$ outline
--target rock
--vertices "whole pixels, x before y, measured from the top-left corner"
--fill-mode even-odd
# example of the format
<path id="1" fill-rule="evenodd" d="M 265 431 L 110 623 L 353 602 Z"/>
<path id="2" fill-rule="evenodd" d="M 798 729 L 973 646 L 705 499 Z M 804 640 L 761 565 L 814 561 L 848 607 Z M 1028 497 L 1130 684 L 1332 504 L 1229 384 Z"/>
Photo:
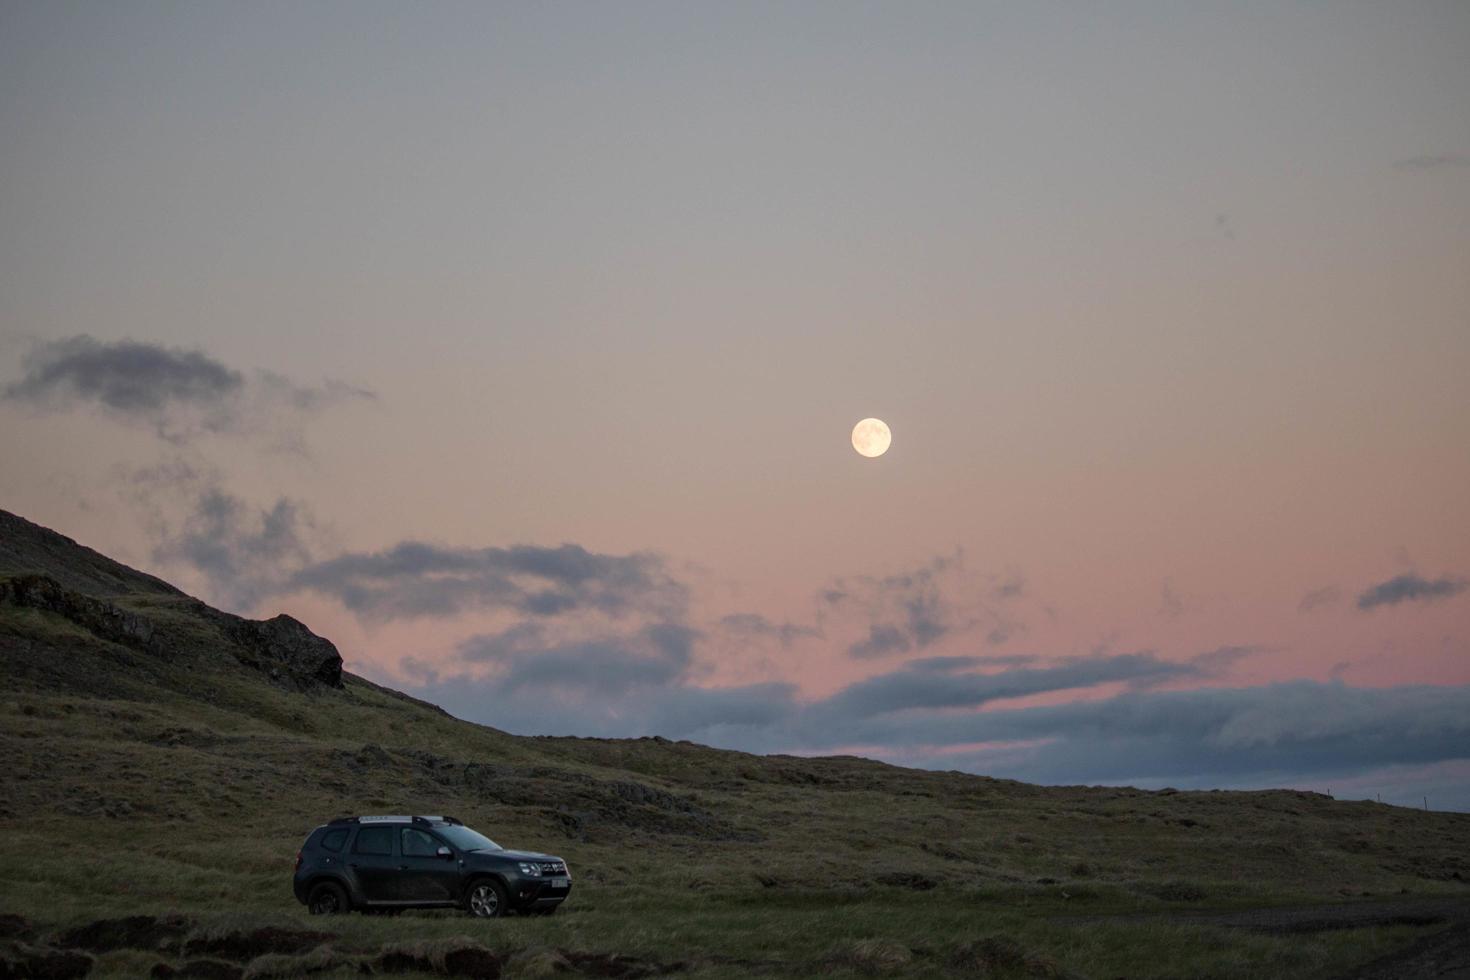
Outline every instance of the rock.
<path id="1" fill-rule="evenodd" d="M 55 942 L 58 946 L 70 949 L 85 949 L 94 952 L 106 952 L 118 949 L 166 950 L 176 948 L 179 940 L 190 928 L 189 921 L 180 916 L 156 916 L 140 915 L 118 918 L 97 920 L 64 932 Z"/>
<path id="2" fill-rule="evenodd" d="M 173 978 L 191 978 L 191 980 L 240 980 L 244 972 L 239 965 L 218 960 L 204 959 L 195 959 L 176 967 L 162 962 L 155 965 L 150 972 L 150 976 L 156 980 L 173 980 Z"/>
<path id="3" fill-rule="evenodd" d="M 34 935 L 34 928 L 28 920 L 17 914 L 5 913 L 0 915 L 0 939 L 18 939 L 22 940 L 29 939 Z"/>
<path id="4" fill-rule="evenodd" d="M 216 626 L 235 647 L 230 651 L 239 662 L 267 674 L 276 683 L 301 691 L 320 686 L 342 689 L 342 658 L 333 644 L 284 613 L 266 621 L 249 620 L 214 610 L 196 601 L 179 598 L 200 621 Z M 174 660 L 190 648 L 176 635 L 168 636 L 148 617 L 122 608 L 107 601 L 67 589 L 49 576 L 28 574 L 0 580 L 0 603 L 39 609 L 61 616 L 103 640 Z"/>
<path id="5" fill-rule="evenodd" d="M 466 941 L 454 941 L 445 949 L 442 943 L 432 950 L 427 946 L 416 948 L 392 948 L 383 950 L 373 965 L 378 973 L 403 973 L 422 972 L 454 977 L 470 977 L 482 980 L 496 980 L 500 977 L 504 961 L 502 957 L 481 945 Z"/>
<path id="6" fill-rule="evenodd" d="M 341 689 L 342 658 L 333 644 L 290 616 L 282 614 L 268 620 L 256 621 L 227 616 L 226 632 L 258 661 L 250 665 L 267 671 L 274 680 L 305 689 L 318 684 Z"/>
<path id="7" fill-rule="evenodd" d="M 896 887 L 922 891 L 932 890 L 938 886 L 937 880 L 921 873 L 897 871 L 878 875 L 875 880 L 878 884 L 890 887 Z"/>
<path id="8" fill-rule="evenodd" d="M 0 978 L 34 978 L 38 980 L 70 980 L 86 976 L 94 965 L 93 957 L 81 953 L 44 948 L 38 948 L 17 944 L 0 953 Z"/>
<path id="9" fill-rule="evenodd" d="M 300 954 L 338 937 L 333 933 L 271 927 L 265 927 L 247 931 L 238 931 L 212 936 L 191 938 L 183 950 L 188 955 L 208 954 L 244 961 L 262 954 Z"/>
<path id="10" fill-rule="evenodd" d="M 103 639 L 131 646 L 147 648 L 154 636 L 154 626 L 148 618 L 125 610 L 99 599 L 65 589 L 52 578 L 41 575 L 25 575 L 0 581 L 0 601 L 55 613 L 83 627 Z"/>

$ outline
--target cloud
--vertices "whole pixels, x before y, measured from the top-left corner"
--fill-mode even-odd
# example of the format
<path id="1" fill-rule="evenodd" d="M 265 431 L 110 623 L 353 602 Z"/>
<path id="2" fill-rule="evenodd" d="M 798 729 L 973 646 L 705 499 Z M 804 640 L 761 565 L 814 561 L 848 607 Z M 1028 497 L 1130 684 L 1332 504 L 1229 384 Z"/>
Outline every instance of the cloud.
<path id="1" fill-rule="evenodd" d="M 1356 604 L 1360 610 L 1367 610 L 1384 605 L 1395 605 L 1406 601 L 1425 602 L 1453 596 L 1465 590 L 1469 584 L 1465 580 L 1446 577 L 1434 580 L 1427 580 L 1414 573 L 1406 573 L 1370 587 L 1357 597 Z"/>
<path id="2" fill-rule="evenodd" d="M 149 427 L 161 438 L 178 445 L 205 433 L 273 432 L 284 447 L 300 450 L 300 437 L 287 419 L 315 413 L 341 401 L 376 398 L 372 392 L 332 380 L 317 386 L 303 386 L 273 372 L 259 371 L 249 376 L 199 351 L 130 340 L 107 342 L 84 335 L 39 344 L 26 356 L 22 378 L 4 388 L 0 398 L 41 411 L 69 411 L 83 405 L 95 405 L 115 420 Z"/>
<path id="3" fill-rule="evenodd" d="M 1019 572 L 1014 572 L 994 588 L 994 596 L 999 599 L 1019 598 L 1025 594 L 1025 581 Z"/>
<path id="4" fill-rule="evenodd" d="M 689 670 L 696 634 L 682 633 L 671 644 L 639 630 L 620 638 L 536 648 L 527 636 L 489 640 L 499 671 L 487 677 L 436 677 L 416 691 L 464 717 L 527 734 L 622 736 L 657 734 L 747 751 L 814 753 L 854 750 L 909 765 L 963 770 L 1045 783 L 1132 783 L 1136 785 L 1321 785 L 1322 778 L 1470 758 L 1470 687 L 1351 688 L 1339 683 L 1302 681 L 1243 688 L 1160 689 L 1161 684 L 1217 678 L 1219 669 L 1259 648 L 1226 646 L 1177 663 L 1143 652 L 1001 666 L 979 657 L 933 657 L 854 683 L 826 698 L 803 703 L 791 686 L 773 683 L 709 689 L 691 683 Z M 1007 710 L 997 701 L 1030 694 L 1086 690 L 1122 682 L 1125 692 L 1113 697 Z M 1470 786 L 1444 786 L 1440 798 L 1470 804 Z"/>
<path id="5" fill-rule="evenodd" d="M 899 652 L 907 652 L 914 644 L 903 630 L 893 624 L 875 624 L 869 627 L 869 634 L 867 638 L 849 645 L 848 652 L 851 656 L 862 659 L 879 657 Z"/>
<path id="6" fill-rule="evenodd" d="M 805 638 L 818 638 L 822 636 L 822 630 L 814 627 L 801 626 L 790 622 L 776 624 L 759 614 L 751 613 L 736 613 L 723 616 L 718 622 L 718 625 L 735 636 L 748 639 L 773 639 L 779 642 L 782 647 L 789 647 L 798 640 Z"/>
<path id="7" fill-rule="evenodd" d="M 182 563 L 202 574 L 215 601 L 241 612 L 253 610 L 263 598 L 276 592 L 292 572 L 310 562 L 311 550 L 307 542 L 313 526 L 309 514 L 297 503 L 283 497 L 267 508 L 256 508 L 213 485 L 198 494 L 192 511 L 177 530 L 164 531 L 153 551 L 154 560 L 163 563 Z"/>
<path id="8" fill-rule="evenodd" d="M 1161 598 L 1160 615 L 1169 619 L 1176 619 L 1185 612 L 1186 608 L 1184 601 L 1172 587 L 1167 580 L 1163 584 L 1161 590 Z"/>
<path id="9" fill-rule="evenodd" d="M 938 556 L 913 571 L 880 577 L 862 576 L 840 580 L 818 594 L 819 602 L 827 607 L 861 611 L 869 619 L 867 636 L 850 644 L 848 654 L 861 660 L 926 648 L 946 636 L 974 625 L 957 603 L 946 595 L 947 580 L 956 577 L 961 570 L 961 557 L 958 552 L 952 556 Z"/>
<path id="10" fill-rule="evenodd" d="M 1456 153 L 1442 153 L 1423 155 L 1396 161 L 1394 165 L 1397 169 L 1416 171 L 1447 169 L 1470 168 L 1470 154 Z"/>
<path id="11" fill-rule="evenodd" d="M 630 612 L 672 620 L 682 619 L 688 590 L 667 573 L 662 557 L 647 553 L 613 555 L 594 553 L 571 543 L 552 548 L 526 545 L 504 548 L 451 548 L 407 540 L 384 551 L 349 553 L 302 568 L 281 584 L 281 592 L 309 591 L 336 599 L 361 618 L 377 621 L 426 616 L 451 616 L 470 609 L 503 609 L 538 617 L 551 617 L 576 611 L 593 611 L 616 617 Z"/>
<path id="12" fill-rule="evenodd" d="M 1341 599 L 1341 591 L 1338 587 L 1329 585 L 1325 587 L 1308 592 L 1303 596 L 1298 605 L 1298 613 L 1304 613 L 1335 604 Z"/>
<path id="13" fill-rule="evenodd" d="M 517 640 L 507 647 L 501 636 L 474 637 L 461 646 L 461 654 L 467 659 L 497 666 L 491 687 L 495 695 L 513 697 L 522 693 L 534 693 L 538 699 L 543 695 L 566 691 L 584 698 L 615 698 L 636 689 L 667 686 L 685 675 L 692 657 L 692 632 L 676 624 L 656 624 L 626 636 L 614 636 L 542 647 Z"/>
<path id="14" fill-rule="evenodd" d="M 1017 739 L 1047 740 L 1020 758 L 1000 765 L 996 771 L 1048 782 L 1184 780 L 1217 784 L 1229 781 L 1269 782 L 1359 772 L 1375 767 L 1465 758 L 1470 726 L 1470 687 L 1414 687 L 1367 689 L 1305 680 L 1248 688 L 1221 688 L 1125 695 L 1108 700 L 982 715 L 968 734 L 977 741 Z"/>
<path id="15" fill-rule="evenodd" d="M 160 426 L 170 409 L 179 406 L 206 408 L 203 424 L 213 429 L 224 425 L 229 415 L 220 409 L 245 386 L 242 374 L 199 352 L 131 341 L 105 343 L 83 335 L 39 345 L 26 359 L 24 377 L 6 388 L 4 398 L 60 411 L 80 402 L 94 402 L 122 417 L 139 419 Z"/>
<path id="16" fill-rule="evenodd" d="M 1204 678 L 1211 672 L 1206 665 L 1195 661 L 1181 663 L 1161 660 L 1150 652 L 1070 658 L 1048 667 L 1017 666 L 990 673 L 961 672 L 951 668 L 961 666 L 956 658 L 938 670 L 933 669 L 937 657 L 920 661 L 919 670 L 909 667 L 856 682 L 820 704 L 820 712 L 838 721 L 923 708 L 976 708 L 995 701 L 1047 693 L 1089 688 L 1112 682 L 1123 682 L 1136 686 L 1153 686 L 1167 681 Z"/>

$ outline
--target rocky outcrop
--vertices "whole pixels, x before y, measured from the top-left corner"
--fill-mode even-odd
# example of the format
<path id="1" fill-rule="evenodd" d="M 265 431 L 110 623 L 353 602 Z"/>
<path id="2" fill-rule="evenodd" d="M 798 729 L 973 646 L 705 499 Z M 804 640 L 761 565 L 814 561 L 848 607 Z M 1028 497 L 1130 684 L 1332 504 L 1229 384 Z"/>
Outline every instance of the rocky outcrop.
<path id="1" fill-rule="evenodd" d="M 342 688 L 342 658 L 333 643 L 313 632 L 298 620 L 284 614 L 262 621 L 248 620 L 222 614 L 232 621 L 225 626 L 229 635 L 255 659 L 253 666 L 263 670 L 275 681 L 307 689 L 318 684 L 336 688 Z"/>
<path id="2" fill-rule="evenodd" d="M 263 621 L 250 620 L 224 613 L 181 595 L 165 609 L 159 610 L 159 621 L 114 603 L 65 588 L 62 584 L 47 575 L 25 574 L 0 580 L 0 603 L 41 610 L 58 616 L 102 640 L 143 651 L 162 658 L 190 660 L 200 652 L 199 632 L 178 629 L 178 619 L 206 628 L 212 626 L 221 636 L 220 649 L 233 655 L 239 663 L 266 674 L 276 684 L 302 692 L 323 686 L 342 688 L 342 658 L 333 644 L 287 614 Z"/>
<path id="3" fill-rule="evenodd" d="M 148 618 L 122 609 L 116 605 L 65 588 L 52 578 L 41 575 L 25 575 L 7 579 L 0 579 L 0 602 L 49 611 L 57 614 L 103 639 L 128 645 L 146 647 L 153 638 L 154 626 Z"/>

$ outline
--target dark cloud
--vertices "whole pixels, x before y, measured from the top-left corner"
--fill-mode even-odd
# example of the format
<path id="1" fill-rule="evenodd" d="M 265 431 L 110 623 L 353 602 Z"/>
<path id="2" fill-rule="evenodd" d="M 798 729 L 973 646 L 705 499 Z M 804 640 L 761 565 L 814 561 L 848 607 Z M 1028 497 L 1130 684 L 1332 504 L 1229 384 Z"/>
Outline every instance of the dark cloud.
<path id="1" fill-rule="evenodd" d="M 911 671 L 926 671 L 942 673 L 979 667 L 990 661 L 977 656 L 933 656 L 935 657 L 916 658 L 907 662 L 904 669 Z"/>
<path id="2" fill-rule="evenodd" d="M 1398 161 L 1394 164 L 1397 169 L 1420 171 L 1428 170 L 1470 168 L 1470 155 L 1459 153 L 1444 153 L 1423 155 Z"/>
<path id="3" fill-rule="evenodd" d="M 774 623 L 760 614 L 748 613 L 737 613 L 723 616 L 717 624 L 735 636 L 756 639 L 774 639 L 783 647 L 789 647 L 800 639 L 822 637 L 822 630 L 788 622 Z"/>
<path id="4" fill-rule="evenodd" d="M 1043 693 L 1081 689 L 1113 682 L 1152 686 L 1166 681 L 1203 678 L 1207 672 L 1201 664 L 1163 661 L 1151 653 L 1134 653 L 1070 659 L 1049 667 L 1016 667 L 992 673 L 981 673 L 926 669 L 936 658 L 929 658 L 922 669 L 907 668 L 860 681 L 819 704 L 820 713 L 833 715 L 837 721 L 922 708 L 974 708 L 999 700 L 1019 698 Z"/>
<path id="5" fill-rule="evenodd" d="M 320 386 L 302 386 L 276 373 L 263 371 L 247 376 L 200 351 L 129 340 L 106 342 L 82 335 L 40 344 L 25 358 L 23 378 L 5 387 L 2 399 L 46 411 L 65 411 L 91 403 L 121 421 L 145 425 L 170 442 L 180 444 L 202 433 L 273 431 L 281 445 L 300 450 L 300 437 L 284 418 L 311 414 L 339 401 L 377 397 L 372 392 L 331 380 Z"/>
<path id="6" fill-rule="evenodd" d="M 1110 700 L 977 715 L 966 736 L 977 740 L 1046 740 L 1023 754 L 991 766 L 992 771 L 1044 782 L 1187 782 L 1218 785 L 1229 782 L 1282 783 L 1364 771 L 1379 767 L 1462 759 L 1470 755 L 1470 687 L 1353 688 L 1340 684 L 1297 681 L 1251 688 L 1219 688 L 1127 695 Z"/>
<path id="7" fill-rule="evenodd" d="M 84 335 L 43 344 L 28 354 L 23 379 L 6 387 L 4 398 L 62 410 L 80 402 L 94 402 L 122 416 L 140 418 L 151 424 L 160 424 L 167 411 L 177 404 L 218 410 L 245 386 L 242 374 L 199 352 L 131 341 L 105 343 Z M 224 426 L 229 413 L 207 414 L 204 422 L 211 427 Z"/>
<path id="8" fill-rule="evenodd" d="M 1002 622 L 991 628 L 986 634 L 986 643 L 992 646 L 999 646 L 1011 639 L 1020 629 L 1019 625 L 1011 622 Z"/>
<path id="9" fill-rule="evenodd" d="M 860 659 L 880 657 L 895 653 L 906 652 L 912 648 L 913 643 L 903 630 L 893 624 L 874 624 L 869 627 L 869 636 L 865 639 L 851 644 L 848 649 L 849 655 Z"/>
<path id="10" fill-rule="evenodd" d="M 349 553 L 302 568 L 282 584 L 281 592 L 309 591 L 335 598 L 362 618 L 379 620 L 424 616 L 450 616 L 468 609 L 506 609 L 533 616 L 549 617 L 577 611 L 594 611 L 613 616 L 634 613 L 674 620 L 680 620 L 687 600 L 685 587 L 668 575 L 661 557 L 646 553 L 623 555 L 597 554 L 572 543 L 553 548 L 524 545 L 508 548 L 448 548 L 409 540 L 379 553 Z"/>
<path id="11" fill-rule="evenodd" d="M 1227 645 L 1197 655 L 1188 662 L 1208 674 L 1214 675 L 1223 674 L 1241 660 L 1260 653 L 1267 652 L 1265 648 L 1252 645 Z"/>
<path id="12" fill-rule="evenodd" d="M 1298 612 L 1304 613 L 1328 606 L 1334 605 L 1341 599 L 1341 591 L 1338 587 L 1329 585 L 1309 592 L 1303 596 L 1298 605 Z"/>
<path id="13" fill-rule="evenodd" d="M 945 578 L 959 571 L 960 555 L 939 556 L 914 571 L 881 577 L 863 576 L 841 580 L 818 595 L 824 604 L 863 612 L 869 620 L 867 637 L 851 644 L 847 651 L 855 658 L 873 658 L 925 648 L 952 633 L 966 629 L 973 624 L 961 614 L 958 605 L 946 595 Z"/>
<path id="14" fill-rule="evenodd" d="M 589 719 L 621 717 L 622 710 L 639 710 L 651 704 L 677 703 L 681 712 L 700 696 L 689 682 L 694 661 L 694 646 L 701 633 L 679 622 L 654 622 L 622 633 L 559 641 L 543 623 L 523 622 L 498 633 L 475 636 L 460 645 L 459 654 L 463 662 L 490 666 L 493 672 L 472 682 L 433 674 L 425 686 L 441 685 L 441 692 L 472 688 L 476 701 L 514 712 L 524 701 L 543 714 L 556 705 L 572 709 L 582 725 Z M 748 702 L 739 709 L 743 717 L 753 717 Z M 405 664 L 405 672 L 413 676 L 416 664 Z M 759 716 L 770 718 L 768 707 Z"/>
<path id="15" fill-rule="evenodd" d="M 1370 587 L 1357 597 L 1356 604 L 1360 610 L 1367 610 L 1384 605 L 1394 605 L 1404 602 L 1425 602 L 1453 596 L 1465 590 L 1468 584 L 1465 580 L 1446 577 L 1430 580 L 1413 573 L 1406 573 Z"/>
<path id="16" fill-rule="evenodd" d="M 263 598 L 278 591 L 281 582 L 310 561 L 310 548 L 306 539 L 313 527 L 309 516 L 299 504 L 283 497 L 267 508 L 256 508 L 214 486 L 199 492 L 192 511 L 177 530 L 164 532 L 153 553 L 154 560 L 165 564 L 182 563 L 203 575 L 213 600 L 236 611 L 247 612 L 255 608 Z"/>
<path id="17" fill-rule="evenodd" d="M 1359 688 L 1305 681 L 1246 688 L 1157 689 L 1159 684 L 1215 678 L 1219 669 L 1259 648 L 1228 646 L 1177 663 L 1143 652 L 1001 667 L 980 657 L 929 657 L 854 684 L 818 702 L 801 702 L 789 685 L 771 684 L 709 689 L 690 684 L 684 641 L 663 645 L 639 630 L 619 639 L 536 648 L 524 638 L 491 641 L 501 672 L 484 677 L 435 677 L 417 691 L 465 717 L 528 734 L 634 735 L 657 734 L 754 752 L 848 751 L 853 746 L 882 746 L 881 757 L 906 764 L 970 771 L 1046 783 L 1131 783 L 1141 785 L 1321 785 L 1321 778 L 1470 758 L 1470 687 Z M 997 700 L 1056 691 L 1078 691 L 1121 682 L 1126 690 L 1116 697 L 1006 710 Z M 1443 786 L 1440 798 L 1470 805 L 1470 787 Z"/>
<path id="18" fill-rule="evenodd" d="M 539 699 L 542 693 L 570 692 L 578 695 L 614 698 L 636 689 L 667 687 L 682 677 L 690 664 L 686 643 L 682 654 L 677 641 L 671 649 L 667 637 L 653 636 L 652 628 L 631 635 L 566 643 L 543 648 L 528 646 L 512 651 L 492 651 L 497 641 L 482 645 L 471 639 L 461 650 L 465 658 L 494 663 L 502 669 L 494 675 L 493 694 L 506 697 L 530 691 Z"/>

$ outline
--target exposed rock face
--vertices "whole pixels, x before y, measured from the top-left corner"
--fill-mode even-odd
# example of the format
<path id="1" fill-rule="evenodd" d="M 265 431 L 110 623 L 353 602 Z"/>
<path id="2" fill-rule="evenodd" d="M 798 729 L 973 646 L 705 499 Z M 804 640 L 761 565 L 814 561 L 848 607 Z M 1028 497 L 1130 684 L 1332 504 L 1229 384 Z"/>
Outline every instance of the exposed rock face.
<path id="1" fill-rule="evenodd" d="M 258 663 L 252 665 L 264 670 L 276 681 L 293 683 L 303 689 L 318 683 L 341 689 L 342 658 L 333 644 L 288 615 L 282 614 L 268 620 L 258 621 L 227 617 L 235 622 L 226 627 L 235 640 L 258 657 Z"/>
<path id="2" fill-rule="evenodd" d="M 27 575 L 11 579 L 0 579 L 0 601 L 54 612 L 106 640 L 137 646 L 147 646 L 153 637 L 153 624 L 145 617 L 122 609 L 110 603 L 66 589 L 53 579 L 42 575 Z"/>
<path id="3" fill-rule="evenodd" d="M 342 658 L 333 644 L 290 616 L 281 615 L 266 621 L 248 620 L 211 609 L 203 604 L 180 595 L 179 600 L 199 622 L 213 624 L 230 643 L 220 645 L 244 665 L 263 672 L 276 684 L 304 691 L 320 686 L 342 688 Z M 105 641 L 137 649 L 165 658 L 188 657 L 187 641 L 165 629 L 148 616 L 123 608 L 115 603 L 72 591 L 46 575 L 24 575 L 0 579 L 0 603 L 37 609 L 56 614 Z"/>

